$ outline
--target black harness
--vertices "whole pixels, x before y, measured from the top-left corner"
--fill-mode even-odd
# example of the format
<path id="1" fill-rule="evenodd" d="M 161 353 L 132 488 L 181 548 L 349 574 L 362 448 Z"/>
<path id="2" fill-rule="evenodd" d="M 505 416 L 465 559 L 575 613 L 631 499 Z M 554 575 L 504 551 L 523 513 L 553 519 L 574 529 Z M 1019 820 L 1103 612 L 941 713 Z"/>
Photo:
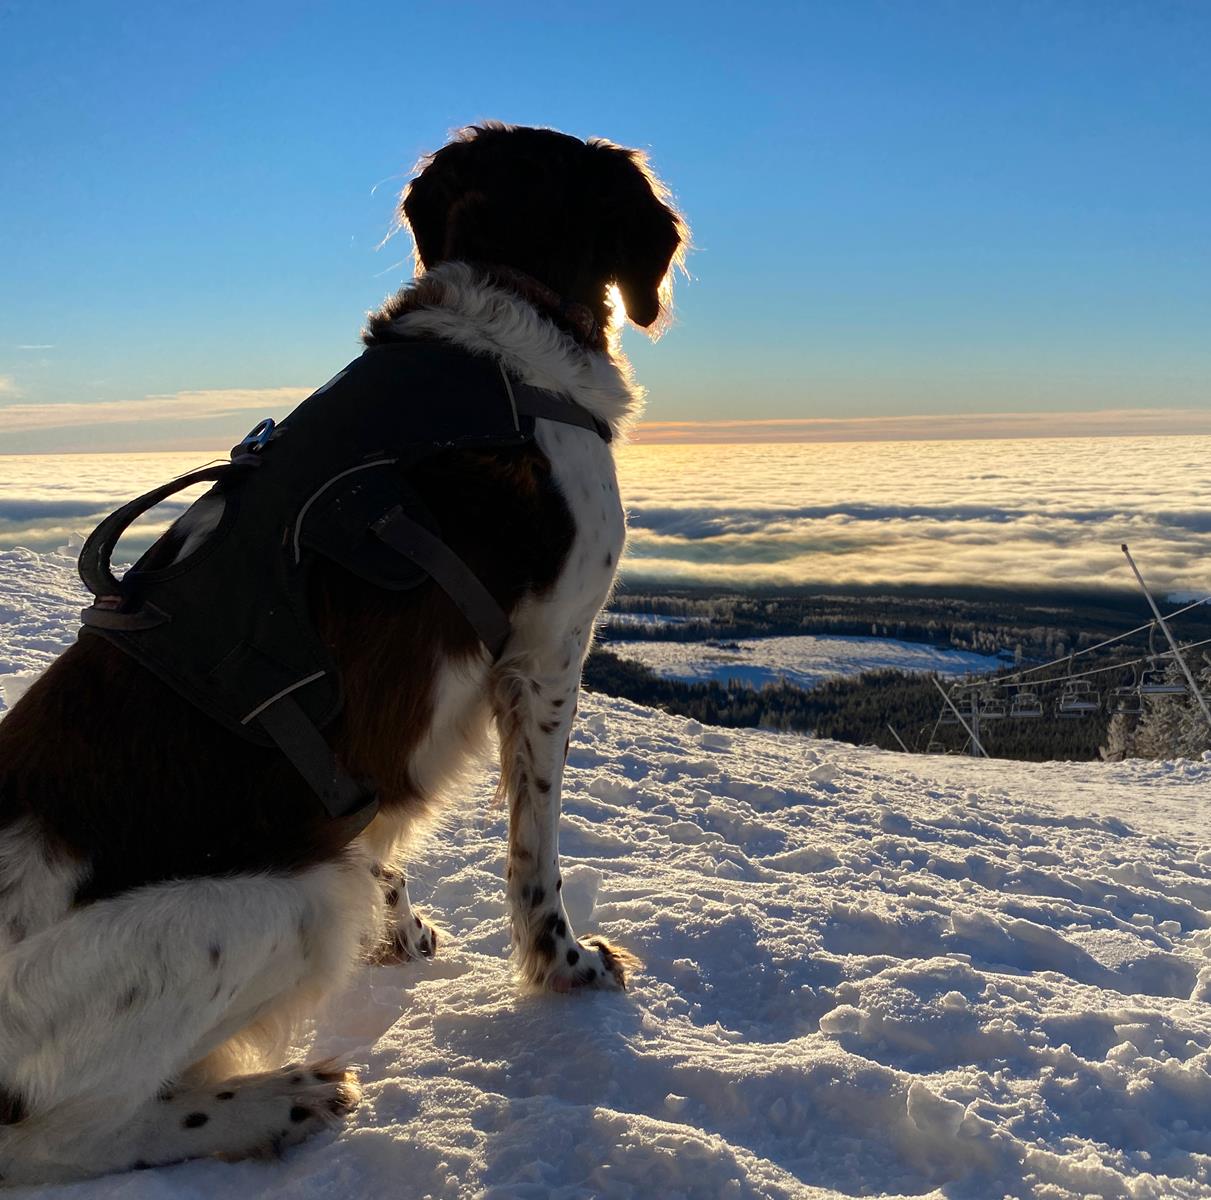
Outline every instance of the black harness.
<path id="1" fill-rule="evenodd" d="M 495 660 L 510 636 L 510 619 L 469 567 L 442 541 L 438 524 L 402 480 L 406 468 L 438 452 L 519 446 L 533 440 L 536 417 L 578 425 L 610 441 L 610 427 L 565 395 L 535 388 L 510 377 L 500 364 L 439 341 L 413 340 L 372 346 L 277 424 L 264 420 L 231 453 L 231 461 L 191 472 L 134 499 L 107 517 L 87 539 L 79 557 L 79 575 L 96 600 L 82 612 L 83 634 L 99 635 L 133 657 L 186 699 L 232 732 L 261 745 L 277 747 L 294 764 L 333 818 L 348 818 L 358 830 L 374 816 L 378 800 L 341 767 L 321 732 L 341 710 L 342 696 L 338 671 L 312 622 L 307 603 L 308 570 L 318 555 L 387 590 L 405 590 L 431 578 L 449 595 Z M 120 535 L 135 519 L 168 497 L 199 481 L 214 483 L 204 500 L 208 510 L 222 509 L 215 528 L 181 561 L 156 568 L 154 547 L 118 581 L 109 562 Z"/>

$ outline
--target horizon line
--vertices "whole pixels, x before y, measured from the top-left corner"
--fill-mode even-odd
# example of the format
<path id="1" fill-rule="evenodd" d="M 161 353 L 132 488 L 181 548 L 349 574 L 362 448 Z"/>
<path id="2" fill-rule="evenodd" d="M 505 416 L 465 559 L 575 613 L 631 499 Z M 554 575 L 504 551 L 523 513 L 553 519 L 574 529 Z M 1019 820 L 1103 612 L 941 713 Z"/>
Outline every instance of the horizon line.
<path id="1" fill-rule="evenodd" d="M 1053 412 L 926 414 L 891 416 L 739 419 L 640 422 L 635 428 L 631 440 L 639 444 L 713 444 L 991 440 L 1139 436 L 1211 436 L 1211 409 L 1120 409 L 1070 410 Z"/>
<path id="2" fill-rule="evenodd" d="M 1075 410 L 1037 412 L 947 413 L 850 417 L 762 418 L 713 418 L 693 420 L 640 421 L 631 430 L 629 440 L 634 445 L 767 444 L 997 440 L 1066 438 L 1211 436 L 1211 406 L 1206 410 L 1180 408 Z M 111 418 L 111 422 L 79 422 L 76 428 L 61 426 L 57 429 L 71 433 L 62 446 L 0 451 L 0 457 L 26 457 L 44 455 L 214 452 L 224 438 L 210 434 L 189 439 L 145 437 L 125 447 L 97 447 L 95 433 L 108 424 L 126 424 L 130 418 Z M 297 399 L 304 389 L 286 388 L 245 392 L 233 406 L 231 392 L 223 393 L 225 416 L 235 416 L 240 410 L 263 412 L 266 400 L 289 401 Z M 200 393 L 173 396 L 178 421 L 180 401 Z M 0 429 L 3 425 L 4 408 L 0 406 Z M 84 405 L 72 405 L 78 416 Z M 213 420 L 219 413 L 209 412 L 204 415 Z M 50 432 L 44 424 L 38 432 Z"/>

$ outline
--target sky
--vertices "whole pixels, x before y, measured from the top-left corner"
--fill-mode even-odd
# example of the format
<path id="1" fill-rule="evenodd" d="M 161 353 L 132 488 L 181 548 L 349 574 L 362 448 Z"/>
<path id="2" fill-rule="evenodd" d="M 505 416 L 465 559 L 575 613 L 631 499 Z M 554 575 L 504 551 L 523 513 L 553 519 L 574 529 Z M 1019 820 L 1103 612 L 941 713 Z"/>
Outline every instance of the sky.
<path id="1" fill-rule="evenodd" d="M 1200 3 L 979 2 L 611 5 L 225 3 L 0 0 L 0 451 L 19 452 L 223 447 L 265 412 L 280 415 L 354 356 L 363 315 L 411 275 L 407 236 L 389 238 L 396 197 L 417 160 L 464 123 L 491 118 L 607 137 L 648 151 L 695 230 L 688 278 L 678 281 L 676 324 L 656 345 L 632 330 L 625 343 L 648 390 L 653 439 L 814 439 L 829 433 L 863 438 L 1021 433 L 1206 433 L 1211 391 L 1211 6 Z"/>

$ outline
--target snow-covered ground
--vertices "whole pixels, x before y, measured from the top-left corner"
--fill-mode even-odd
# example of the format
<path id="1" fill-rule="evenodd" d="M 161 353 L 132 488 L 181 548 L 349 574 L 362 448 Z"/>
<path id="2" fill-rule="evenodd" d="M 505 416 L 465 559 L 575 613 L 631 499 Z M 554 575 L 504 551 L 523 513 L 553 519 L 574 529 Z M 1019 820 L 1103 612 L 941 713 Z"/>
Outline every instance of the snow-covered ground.
<path id="1" fill-rule="evenodd" d="M 997 657 L 892 639 L 865 637 L 801 635 L 795 636 L 741 639 L 720 643 L 635 640 L 610 641 L 607 648 L 620 657 L 642 663 L 663 677 L 695 682 L 737 680 L 754 687 L 781 680 L 808 689 L 831 677 L 857 675 L 865 671 L 888 668 L 953 676 L 990 672 L 1006 665 Z"/>
<path id="2" fill-rule="evenodd" d="M 6 696 L 10 704 L 27 681 L 73 641 L 80 624 L 79 612 L 91 599 L 77 579 L 74 557 L 67 553 L 44 554 L 21 548 L 0 551 L 0 712 L 4 711 Z"/>
<path id="3" fill-rule="evenodd" d="M 613 699 L 587 697 L 571 744 L 563 826 L 565 899 L 580 931 L 601 930 L 639 953 L 645 964 L 627 994 L 522 995 L 509 974 L 503 888 L 504 814 L 492 805 L 489 770 L 459 798 L 444 831 L 416 854 L 414 894 L 446 930 L 437 960 L 365 971 L 316 1028 L 314 1052 L 347 1054 L 360 1069 L 367 1097 L 347 1130 L 291 1150 L 281 1162 L 194 1163 L 39 1192 L 56 1200 L 348 1197 L 651 1198 L 929 1196 L 951 1200 L 1211 1197 L 1211 763 L 1031 764 L 901 755 L 786 735 L 715 730 Z M 8 670 L 35 669 L 71 623 L 70 559 L 0 557 L 0 641 Z M 37 580 L 59 595 L 63 611 L 18 592 Z"/>

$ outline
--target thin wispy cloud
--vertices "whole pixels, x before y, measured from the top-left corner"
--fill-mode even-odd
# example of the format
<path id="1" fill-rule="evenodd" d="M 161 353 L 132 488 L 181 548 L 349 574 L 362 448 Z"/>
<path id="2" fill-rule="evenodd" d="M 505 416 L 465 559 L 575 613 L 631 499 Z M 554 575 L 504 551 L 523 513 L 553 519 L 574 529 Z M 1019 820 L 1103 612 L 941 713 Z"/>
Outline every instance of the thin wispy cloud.
<path id="1" fill-rule="evenodd" d="M 55 344 L 17 344 L 14 349 L 27 352 L 34 351 L 45 351 L 57 348 Z"/>
<path id="2" fill-rule="evenodd" d="M 53 430 L 76 430 L 85 426 L 111 425 L 117 423 L 195 422 L 250 412 L 279 411 L 293 406 L 314 389 L 304 387 L 278 387 L 257 389 L 236 388 L 184 391 L 129 400 L 84 402 L 10 404 L 0 408 L 0 435 Z M 0 394 L 4 394 L 4 377 L 0 377 Z"/>
<path id="3" fill-rule="evenodd" d="M 677 421 L 651 421 L 640 423 L 633 440 L 640 443 L 659 444 L 718 443 L 722 444 L 873 441 L 918 441 L 1072 437 L 1106 437 L 1211 434 L 1211 407 L 1205 410 L 1187 409 L 1115 409 L 1095 411 L 1016 413 L 970 413 L 837 418 Z"/>

